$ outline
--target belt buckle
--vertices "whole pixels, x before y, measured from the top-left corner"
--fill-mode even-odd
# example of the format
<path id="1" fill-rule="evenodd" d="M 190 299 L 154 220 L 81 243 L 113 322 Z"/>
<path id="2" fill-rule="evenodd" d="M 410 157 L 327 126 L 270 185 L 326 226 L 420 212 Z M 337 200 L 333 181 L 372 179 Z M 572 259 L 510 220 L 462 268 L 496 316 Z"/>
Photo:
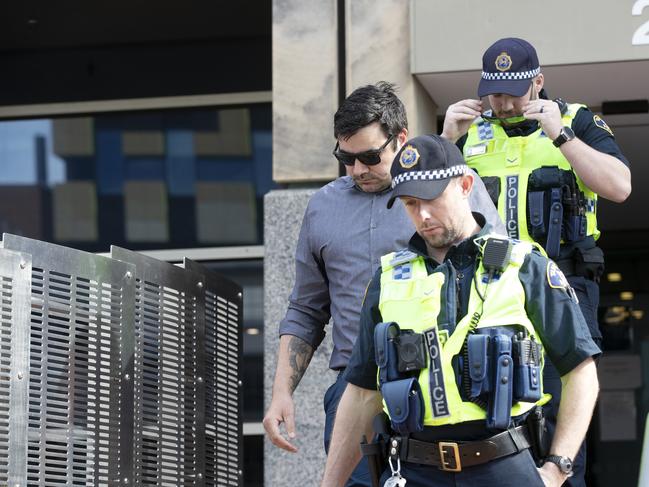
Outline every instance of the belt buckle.
<path id="1" fill-rule="evenodd" d="M 459 451 L 459 447 L 457 443 L 453 442 L 439 442 L 438 445 L 440 456 L 441 464 L 440 469 L 444 471 L 455 472 L 459 472 L 462 470 Z M 449 466 L 449 462 L 446 460 L 446 456 L 451 454 L 452 453 L 454 461 L 454 465 Z M 451 451 L 447 451 L 448 448 Z"/>

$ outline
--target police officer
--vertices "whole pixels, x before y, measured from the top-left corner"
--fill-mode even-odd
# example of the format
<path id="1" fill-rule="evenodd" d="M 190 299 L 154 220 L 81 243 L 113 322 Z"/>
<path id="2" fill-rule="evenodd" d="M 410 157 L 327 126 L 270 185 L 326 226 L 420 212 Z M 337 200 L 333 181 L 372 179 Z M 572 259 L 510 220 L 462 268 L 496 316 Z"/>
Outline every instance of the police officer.
<path id="1" fill-rule="evenodd" d="M 361 314 L 360 332 L 344 377 L 348 384 L 340 402 L 322 486 L 342 486 L 360 457 L 359 438 L 371 434 L 372 418 L 384 407 L 389 419 L 387 447 L 390 465 L 383 476 L 384 486 L 471 486 L 561 485 L 571 472 L 571 462 L 587 430 L 597 396 L 598 384 L 593 358 L 601 352 L 591 338 L 573 292 L 560 270 L 531 244 L 493 235 L 480 213 L 472 213 L 468 203 L 474 180 L 456 146 L 439 136 L 422 136 L 409 140 L 396 155 L 391 170 L 393 181 L 389 207 L 399 197 L 416 229 L 407 249 L 386 255 L 367 290 Z M 540 382 L 543 352 L 555 363 L 565 384 L 557 428 L 546 463 L 537 470 L 528 449 L 536 437 L 524 422 L 546 398 Z"/>
<path id="2" fill-rule="evenodd" d="M 457 143 L 463 151 L 468 165 L 479 173 L 498 207 L 510 237 L 540 243 L 566 276 L 575 291 L 592 336 L 598 345 L 602 342 L 597 319 L 599 299 L 598 282 L 604 267 L 603 252 L 594 244 L 600 233 L 597 226 L 596 213 L 598 196 L 621 203 L 629 196 L 631 189 L 629 164 L 617 145 L 612 132 L 604 120 L 583 105 L 547 100 L 544 89 L 544 79 L 534 47 L 523 39 L 506 38 L 497 41 L 484 52 L 482 73 L 478 91 L 479 99 L 462 100 L 450 106 L 446 113 L 442 136 Z M 551 431 L 558 408 L 561 382 L 552 366 L 546 368 L 546 386 L 556 399 L 545 409 Z M 585 445 L 575 461 L 574 475 L 567 484 L 573 486 L 584 486 Z"/>

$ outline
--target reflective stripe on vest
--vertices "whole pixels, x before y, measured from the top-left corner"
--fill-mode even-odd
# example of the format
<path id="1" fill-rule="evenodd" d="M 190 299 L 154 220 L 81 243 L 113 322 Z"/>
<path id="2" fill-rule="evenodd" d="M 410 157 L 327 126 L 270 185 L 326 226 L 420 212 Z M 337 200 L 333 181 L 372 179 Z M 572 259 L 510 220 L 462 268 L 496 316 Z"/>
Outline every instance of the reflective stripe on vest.
<path id="1" fill-rule="evenodd" d="M 512 324 L 522 326 L 540 343 L 540 339 L 525 312 L 525 293 L 518 277 L 518 272 L 526 256 L 531 250 L 532 244 L 519 242 L 513 245 L 510 263 L 498 279 L 489 283 L 487 299 L 483 304 L 472 282 L 468 310 L 448 339 L 439 345 L 441 372 L 430 366 L 433 361 L 429 360 L 429 367 L 420 371 L 418 379 L 424 399 L 425 409 L 424 426 L 434 426 L 486 419 L 486 411 L 474 403 L 462 400 L 453 367 L 453 359 L 461 353 L 466 336 L 471 328 L 471 316 L 482 309 L 482 316 L 477 328 L 484 328 Z M 438 320 L 442 307 L 448 305 L 442 297 L 449 294 L 449 286 L 455 287 L 456 283 L 447 280 L 448 267 L 443 263 L 431 275 L 427 273 L 424 259 L 414 254 L 410 262 L 411 274 L 408 279 L 397 278 L 400 264 L 394 265 L 396 253 L 392 253 L 382 257 L 381 289 L 379 307 L 383 321 L 397 323 L 402 330 L 409 329 L 425 335 L 431 331 L 439 331 Z M 520 402 L 513 405 L 511 412 L 512 416 L 519 416 L 534 407 L 533 403 Z M 446 411 L 439 397 L 439 390 L 431 390 L 431 385 L 441 379 L 445 393 Z M 484 295 L 486 285 L 480 281 L 486 274 L 481 264 L 476 272 L 477 284 Z M 546 393 L 537 404 L 545 404 L 551 397 Z M 384 403 L 384 411 L 389 414 Z"/>
<path id="2" fill-rule="evenodd" d="M 533 133 L 527 136 L 508 137 L 504 129 L 499 125 L 485 123 L 480 117 L 470 127 L 464 147 L 464 155 L 468 165 L 482 177 L 497 176 L 500 180 L 500 190 L 497 207 L 510 237 L 528 241 L 534 240 L 528 233 L 527 210 L 527 188 L 529 176 L 534 170 L 544 166 L 553 166 L 572 171 L 572 167 L 560 151 L 544 133 L 540 127 Z M 591 191 L 575 173 L 577 185 L 587 199 L 586 217 L 587 223 L 586 234 L 597 239 L 601 232 L 597 229 L 596 212 L 597 194 Z M 562 119 L 563 126 L 571 126 L 578 110 L 585 105 L 570 104 Z"/>

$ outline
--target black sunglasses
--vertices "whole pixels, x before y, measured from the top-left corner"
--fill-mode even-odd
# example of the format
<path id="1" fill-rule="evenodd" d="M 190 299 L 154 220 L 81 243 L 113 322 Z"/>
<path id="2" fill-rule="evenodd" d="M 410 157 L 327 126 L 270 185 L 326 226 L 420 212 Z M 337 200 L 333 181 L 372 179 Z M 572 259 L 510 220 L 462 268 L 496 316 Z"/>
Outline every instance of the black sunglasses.
<path id="1" fill-rule="evenodd" d="M 394 139 L 395 135 L 390 135 L 383 145 L 377 149 L 371 149 L 363 152 L 355 153 L 350 153 L 339 150 L 339 143 L 336 144 L 333 154 L 339 162 L 347 166 L 353 166 L 357 159 L 364 164 L 371 166 L 379 164 L 381 161 L 380 155 L 390 142 Z"/>

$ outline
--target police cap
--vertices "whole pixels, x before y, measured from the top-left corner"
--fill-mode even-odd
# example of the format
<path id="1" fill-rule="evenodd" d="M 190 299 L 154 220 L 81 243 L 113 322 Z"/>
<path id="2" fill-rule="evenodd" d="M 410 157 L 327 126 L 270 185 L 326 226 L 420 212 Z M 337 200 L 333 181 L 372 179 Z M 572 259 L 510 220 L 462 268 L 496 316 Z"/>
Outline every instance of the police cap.
<path id="1" fill-rule="evenodd" d="M 450 141 L 437 135 L 423 135 L 409 140 L 396 155 L 391 167 L 392 183 L 392 193 L 387 205 L 390 209 L 398 196 L 409 196 L 429 200 L 437 198 L 445 189 L 451 178 L 459 176 L 468 172 L 468 168 L 459 149 Z"/>
<path id="2" fill-rule="evenodd" d="M 507 94 L 513 96 L 523 96 L 530 87 L 530 81 L 540 73 L 540 67 L 536 51 L 530 43 L 520 38 L 505 38 L 497 41 L 486 50 L 483 56 L 483 67 L 477 95 L 481 97 L 492 94 Z"/>

